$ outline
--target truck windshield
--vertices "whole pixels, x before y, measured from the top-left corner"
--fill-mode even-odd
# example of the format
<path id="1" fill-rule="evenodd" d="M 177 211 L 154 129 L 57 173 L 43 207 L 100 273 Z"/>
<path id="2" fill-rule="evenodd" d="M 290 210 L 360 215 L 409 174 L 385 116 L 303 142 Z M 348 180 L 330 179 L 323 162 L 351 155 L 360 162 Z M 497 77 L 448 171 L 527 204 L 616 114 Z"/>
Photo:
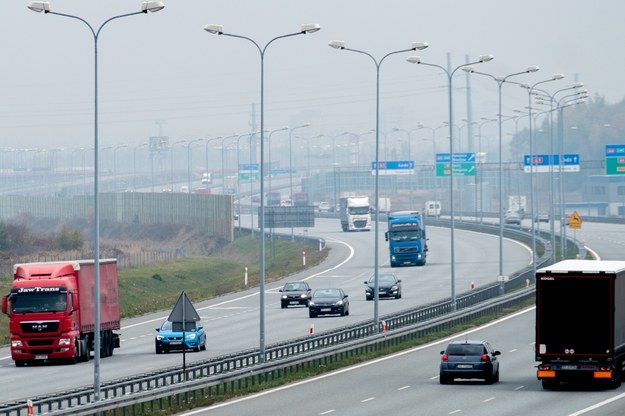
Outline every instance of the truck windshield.
<path id="1" fill-rule="evenodd" d="M 11 298 L 11 309 L 13 313 L 29 313 L 52 312 L 61 312 L 66 310 L 67 306 L 67 300 L 66 293 L 60 293 L 44 293 L 22 294 L 14 294 Z"/>
<path id="2" fill-rule="evenodd" d="M 349 214 L 354 215 L 363 215 L 368 214 L 370 210 L 369 207 L 365 206 L 363 207 L 349 207 Z"/>
<path id="3" fill-rule="evenodd" d="M 422 238 L 422 230 L 403 230 L 401 231 L 395 231 L 390 233 L 390 241 L 394 241 L 418 240 Z"/>

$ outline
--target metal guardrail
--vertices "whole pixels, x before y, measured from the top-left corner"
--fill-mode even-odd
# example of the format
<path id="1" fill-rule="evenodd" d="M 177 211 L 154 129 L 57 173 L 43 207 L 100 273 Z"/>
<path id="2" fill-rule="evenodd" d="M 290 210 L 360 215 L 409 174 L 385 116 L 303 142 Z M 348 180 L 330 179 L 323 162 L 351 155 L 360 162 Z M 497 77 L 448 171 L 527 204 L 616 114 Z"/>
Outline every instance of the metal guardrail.
<path id="1" fill-rule="evenodd" d="M 178 366 L 105 383 L 101 387 L 101 401 L 94 402 L 93 391 L 90 386 L 69 392 L 63 392 L 30 399 L 38 415 L 73 415 L 92 414 L 104 410 L 136 405 L 195 390 L 207 388 L 227 389 L 227 383 L 242 383 L 250 377 L 257 377 L 282 371 L 290 366 L 309 360 L 322 360 L 337 354 L 360 349 L 380 341 L 381 329 L 376 328 L 372 319 L 363 322 L 308 336 L 273 344 L 266 348 L 264 361 L 260 361 L 259 350 L 253 349 L 194 363 L 183 372 Z M 465 315 L 474 313 L 478 304 L 493 303 L 493 299 L 501 299 L 495 304 L 505 304 L 510 295 L 501 297 L 502 284 L 495 282 L 461 294 L 457 297 L 455 306 L 450 298 L 441 301 L 383 316 L 387 338 L 394 334 L 408 334 L 412 331 L 419 331 L 436 320 L 438 326 L 444 328 L 455 324 L 458 319 L 466 319 Z M 511 276 L 503 285 L 506 292 L 527 293 L 526 282 L 534 279 L 532 267 L 527 267 Z M 0 416 L 17 416 L 26 415 L 26 400 L 19 400 L 11 403 L 0 404 Z M 552 256 L 547 240 L 537 236 L 536 242 L 543 250 L 543 254 L 537 262 L 537 268 L 545 265 Z M 518 230 L 506 230 L 507 236 L 522 240 L 531 240 L 531 235 Z M 480 225 L 481 232 L 499 232 L 499 228 Z M 474 225 L 456 223 L 456 228 L 474 228 Z"/>

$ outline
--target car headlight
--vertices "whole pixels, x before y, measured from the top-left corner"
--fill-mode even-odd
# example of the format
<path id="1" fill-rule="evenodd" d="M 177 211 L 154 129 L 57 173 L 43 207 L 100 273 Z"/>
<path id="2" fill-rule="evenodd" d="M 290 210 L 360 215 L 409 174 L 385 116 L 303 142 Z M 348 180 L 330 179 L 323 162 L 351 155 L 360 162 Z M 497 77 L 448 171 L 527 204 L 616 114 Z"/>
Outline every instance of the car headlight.
<path id="1" fill-rule="evenodd" d="M 156 334 L 156 340 L 160 341 L 164 339 L 165 337 L 162 335 L 158 334 L 157 336 Z"/>
<path id="2" fill-rule="evenodd" d="M 339 300 L 336 304 L 338 305 L 342 305 L 343 304 L 343 300 Z"/>
<path id="3" fill-rule="evenodd" d="M 61 346 L 66 346 L 71 344 L 71 339 L 69 338 L 60 338 L 59 341 L 58 345 Z"/>
<path id="4" fill-rule="evenodd" d="M 308 296 L 304 293 L 300 295 L 301 300 L 302 299 L 306 299 L 307 297 Z"/>
<path id="5" fill-rule="evenodd" d="M 23 345 L 21 340 L 12 340 L 11 342 L 11 346 L 14 347 L 22 347 Z"/>
<path id="6" fill-rule="evenodd" d="M 309 303 L 309 306 L 315 306 L 315 302 L 311 300 Z"/>
<path id="7" fill-rule="evenodd" d="M 391 290 L 394 291 L 398 290 L 398 287 L 399 286 L 395 285 L 391 287 Z"/>
<path id="8" fill-rule="evenodd" d="M 195 339 L 197 335 L 195 334 L 197 333 L 190 333 L 192 334 L 187 334 L 186 337 L 186 339 Z"/>
<path id="9" fill-rule="evenodd" d="M 287 299 L 288 297 L 288 296 L 283 294 L 282 297 L 282 299 Z"/>

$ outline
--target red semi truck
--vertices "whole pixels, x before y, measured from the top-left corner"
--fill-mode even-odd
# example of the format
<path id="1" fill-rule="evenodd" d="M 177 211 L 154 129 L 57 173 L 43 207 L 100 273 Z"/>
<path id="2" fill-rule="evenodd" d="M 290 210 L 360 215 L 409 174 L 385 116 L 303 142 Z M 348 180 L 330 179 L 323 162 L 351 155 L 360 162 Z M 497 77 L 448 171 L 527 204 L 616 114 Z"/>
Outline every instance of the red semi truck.
<path id="1" fill-rule="evenodd" d="M 17 368 L 36 361 L 49 360 L 62 360 L 68 362 L 88 361 L 94 348 L 95 312 L 94 293 L 95 269 L 93 260 L 75 260 L 71 261 L 16 264 L 14 268 L 14 277 L 10 292 L 2 301 L 2 312 L 9 316 L 9 327 L 12 358 Z M 99 262 L 100 268 L 100 357 L 112 356 L 114 348 L 120 347 L 119 334 L 112 332 L 120 328 L 117 263 L 116 259 L 104 259 Z"/>

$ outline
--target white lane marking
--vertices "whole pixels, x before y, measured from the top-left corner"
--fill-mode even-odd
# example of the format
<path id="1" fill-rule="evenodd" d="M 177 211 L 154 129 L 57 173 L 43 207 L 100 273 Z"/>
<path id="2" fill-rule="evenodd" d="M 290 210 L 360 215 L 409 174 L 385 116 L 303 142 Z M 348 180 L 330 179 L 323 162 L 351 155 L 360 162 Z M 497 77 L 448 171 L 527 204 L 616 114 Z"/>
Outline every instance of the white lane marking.
<path id="1" fill-rule="evenodd" d="M 312 278 L 336 269 L 342 266 L 352 259 L 354 255 L 354 248 L 344 241 L 333 239 L 326 239 L 344 245 L 349 249 L 349 255 L 341 262 L 335 266 L 311 275 L 302 280 L 308 280 Z M 219 303 L 214 305 L 210 305 L 196 309 L 199 311 L 210 309 L 217 309 L 223 305 L 225 305 L 258 295 L 261 291 L 256 291 L 256 292 Z M 122 330 L 150 323 L 161 321 L 167 318 L 166 316 L 161 317 L 132 324 L 121 327 Z M 269 292 L 276 289 L 270 289 L 265 292 Z"/>
<path id="2" fill-rule="evenodd" d="M 363 403 L 374 400 L 376 399 L 374 397 L 371 397 L 361 400 L 361 403 Z"/>
<path id="3" fill-rule="evenodd" d="M 601 402 L 595 404 L 586 408 L 570 414 L 567 416 L 578 416 L 589 412 L 611 403 L 618 400 L 625 398 L 625 393 L 621 394 L 613 397 Z"/>
<path id="4" fill-rule="evenodd" d="M 492 397 L 488 398 L 482 401 L 485 403 L 491 401 L 495 399 L 495 397 Z"/>
<path id="5" fill-rule="evenodd" d="M 268 390 L 211 406 L 201 408 L 185 413 L 180 414 L 179 416 L 189 416 L 197 414 L 213 409 L 224 407 L 265 396 L 271 394 L 321 380 L 341 374 L 349 372 L 372 365 L 429 348 L 436 345 L 448 343 L 451 340 L 463 337 L 474 332 L 493 326 L 534 310 L 534 306 L 528 308 L 484 325 L 438 340 L 390 355 L 373 360 L 364 362 L 353 366 L 337 370 L 294 383 L 281 386 L 274 389 Z"/>
<path id="6" fill-rule="evenodd" d="M 332 410 L 328 410 L 320 413 L 320 415 L 324 415 L 329 414 L 335 412 L 335 409 L 330 409 Z"/>
<path id="7" fill-rule="evenodd" d="M 406 386 L 404 386 L 397 389 L 399 391 L 404 390 L 410 388 L 410 386 L 408 385 Z"/>

